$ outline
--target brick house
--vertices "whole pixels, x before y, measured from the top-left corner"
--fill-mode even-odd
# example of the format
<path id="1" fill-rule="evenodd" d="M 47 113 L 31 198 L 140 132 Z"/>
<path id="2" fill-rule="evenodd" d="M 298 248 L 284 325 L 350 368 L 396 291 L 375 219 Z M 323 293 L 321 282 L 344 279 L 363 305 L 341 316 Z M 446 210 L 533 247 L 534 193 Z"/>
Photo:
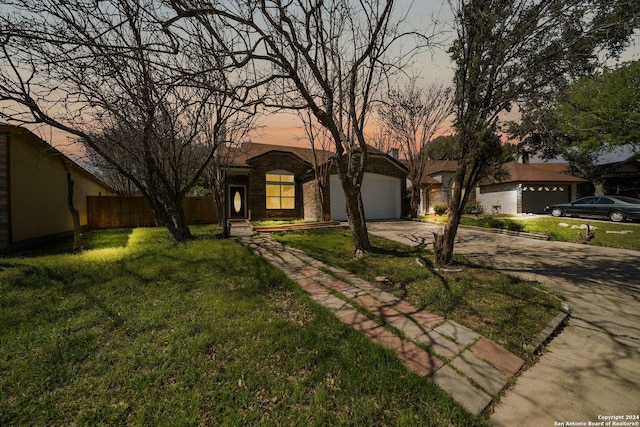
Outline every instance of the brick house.
<path id="1" fill-rule="evenodd" d="M 73 204 L 79 212 L 81 226 L 87 226 L 87 196 L 112 195 L 113 191 L 109 186 L 49 145 L 30 131 L 22 127 L 0 124 L 0 251 L 25 246 L 67 234 L 73 231 L 73 221 L 67 205 L 67 186 L 66 173 L 62 161 L 69 167 L 74 184 Z"/>
<path id="2" fill-rule="evenodd" d="M 308 148 L 252 143 L 245 143 L 240 147 L 233 148 L 227 178 L 229 208 L 228 213 L 230 219 L 296 219 L 317 220 L 330 218 L 334 220 L 346 220 L 345 198 L 333 162 L 334 153 L 326 151 L 316 151 L 317 163 L 328 168 L 329 176 L 324 188 L 325 196 L 325 206 L 320 206 L 320 198 L 318 188 L 318 180 L 314 171 L 314 151 Z M 362 190 L 363 202 L 367 219 L 384 219 L 399 218 L 406 214 L 408 207 L 405 195 L 407 170 L 403 164 L 394 158 L 377 150 L 370 149 Z"/>

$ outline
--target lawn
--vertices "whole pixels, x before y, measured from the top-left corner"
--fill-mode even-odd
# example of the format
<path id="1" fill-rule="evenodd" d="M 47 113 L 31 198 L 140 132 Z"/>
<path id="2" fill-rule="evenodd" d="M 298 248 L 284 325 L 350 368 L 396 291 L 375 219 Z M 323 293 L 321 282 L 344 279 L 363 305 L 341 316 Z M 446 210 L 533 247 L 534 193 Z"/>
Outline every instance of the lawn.
<path id="1" fill-rule="evenodd" d="M 498 216 L 474 218 L 470 216 L 462 217 L 461 225 L 476 226 L 486 228 L 497 228 L 534 233 L 545 235 L 552 241 L 577 242 L 580 234 L 585 234 L 584 230 L 571 229 L 574 225 L 578 227 L 587 224 L 597 227 L 594 239 L 590 241 L 590 244 L 601 246 L 636 250 L 640 250 L 640 227 L 635 223 L 616 223 L 604 221 L 596 221 L 580 218 L 555 218 L 550 216 L 522 217 L 502 215 Z M 446 222 L 447 216 L 441 216 L 434 219 L 439 222 Z M 558 225 L 563 223 L 569 227 Z"/>
<path id="2" fill-rule="evenodd" d="M 353 259 L 353 245 L 349 230 L 340 229 L 292 232 L 274 235 L 280 242 L 300 249 L 327 264 L 339 266 L 348 270 L 369 282 L 376 283 L 376 277 L 384 276 L 392 283 L 384 289 L 406 300 L 414 306 L 456 321 L 499 343 L 525 360 L 531 360 L 532 356 L 523 349 L 559 312 L 560 304 L 558 297 L 546 292 L 539 284 L 510 277 L 491 269 L 475 265 L 461 257 L 454 257 L 460 271 L 439 273 L 419 265 L 415 259 L 420 259 L 424 264 L 431 265 L 432 254 L 427 251 L 404 245 L 371 235 L 373 251 L 360 260 Z"/>
<path id="3" fill-rule="evenodd" d="M 316 304 L 289 279 L 235 240 L 216 240 L 214 227 L 195 227 L 196 240 L 176 245 L 164 229 L 138 229 L 90 235 L 87 240 L 88 250 L 81 253 L 0 258 L 0 426 L 44 425 L 69 426 L 326 425 L 448 425 L 461 426 L 488 425 L 485 418 L 473 418 L 429 380 L 408 371 L 391 350 L 380 347 L 337 320 L 329 311 Z M 454 308 L 458 303 L 441 302 Z"/>

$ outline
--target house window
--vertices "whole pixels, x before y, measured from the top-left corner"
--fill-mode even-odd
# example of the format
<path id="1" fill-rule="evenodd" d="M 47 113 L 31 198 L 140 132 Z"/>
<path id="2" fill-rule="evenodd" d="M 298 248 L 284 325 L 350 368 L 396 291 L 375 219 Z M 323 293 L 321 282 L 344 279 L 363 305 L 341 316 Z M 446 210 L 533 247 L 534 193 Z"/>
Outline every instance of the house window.
<path id="1" fill-rule="evenodd" d="M 293 174 L 285 171 L 271 171 L 266 174 L 266 209 L 295 209 L 295 179 Z"/>

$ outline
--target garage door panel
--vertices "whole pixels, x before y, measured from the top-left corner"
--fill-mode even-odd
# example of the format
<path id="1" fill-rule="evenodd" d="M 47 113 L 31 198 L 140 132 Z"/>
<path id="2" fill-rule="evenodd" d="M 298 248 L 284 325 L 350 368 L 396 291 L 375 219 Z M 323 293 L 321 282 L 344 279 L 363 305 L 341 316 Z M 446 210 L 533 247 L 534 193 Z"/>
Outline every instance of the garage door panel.
<path id="1" fill-rule="evenodd" d="M 522 197 L 522 213 L 544 213 L 544 207 L 551 204 L 564 203 L 569 202 L 570 192 L 568 186 L 546 185 L 537 185 L 523 186 Z"/>
<path id="2" fill-rule="evenodd" d="M 396 219 L 401 217 L 401 183 L 400 178 L 391 177 L 384 175 L 369 173 L 365 173 L 361 192 L 365 213 L 366 219 Z M 330 180 L 331 204 L 331 218 L 337 220 L 346 220 L 346 199 L 337 175 L 331 175 Z"/>

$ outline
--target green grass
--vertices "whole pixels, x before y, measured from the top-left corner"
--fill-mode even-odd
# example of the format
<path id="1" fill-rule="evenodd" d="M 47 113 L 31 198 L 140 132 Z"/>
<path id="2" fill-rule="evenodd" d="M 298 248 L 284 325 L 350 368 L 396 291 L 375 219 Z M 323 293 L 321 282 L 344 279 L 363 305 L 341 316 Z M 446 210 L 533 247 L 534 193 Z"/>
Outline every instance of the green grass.
<path id="1" fill-rule="evenodd" d="M 72 254 L 0 259 L 0 426 L 44 425 L 63 426 L 332 425 L 448 425 L 461 426 L 488 425 L 485 418 L 473 418 L 430 381 L 408 371 L 391 350 L 382 348 L 337 320 L 329 311 L 316 304 L 289 279 L 235 240 L 217 240 L 215 227 L 193 227 L 199 238 L 187 243 L 175 244 L 164 229 L 143 229 L 95 234 L 90 241 L 103 248 Z"/>
<path id="2" fill-rule="evenodd" d="M 496 216 L 475 218 L 470 216 L 464 216 L 461 220 L 461 225 L 475 226 L 486 228 L 497 228 L 543 234 L 553 241 L 578 242 L 579 234 L 585 234 L 585 230 L 577 230 L 570 228 L 574 225 L 579 226 L 587 224 L 597 227 L 595 231 L 595 238 L 589 243 L 600 246 L 636 250 L 640 250 L 640 226 L 635 224 L 600 221 L 595 222 L 588 219 L 576 218 L 532 217 L 534 218 L 500 215 Z M 436 222 L 446 222 L 447 216 L 435 217 Z M 560 227 L 560 223 L 568 223 L 569 227 Z M 619 234 L 620 231 L 634 231 L 627 234 Z"/>
<path id="3" fill-rule="evenodd" d="M 349 231 L 332 229 L 303 232 L 292 232 L 275 235 L 280 242 L 302 249 L 310 255 L 330 265 L 340 266 L 375 284 L 375 276 L 386 276 L 396 287 L 385 289 L 406 300 L 417 307 L 441 315 L 465 325 L 501 344 L 511 351 L 527 360 L 532 357 L 522 349 L 536 335 L 541 332 L 550 320 L 558 314 L 560 303 L 558 298 L 546 292 L 537 284 L 517 279 L 501 274 L 494 270 L 474 265 L 459 256 L 455 258 L 461 272 L 439 274 L 418 265 L 415 258 L 421 258 L 427 265 L 431 265 L 432 253 L 416 248 L 410 247 L 374 236 L 369 236 L 375 249 L 361 260 L 353 260 L 353 245 Z"/>
<path id="4" fill-rule="evenodd" d="M 595 237 L 590 243 L 594 245 L 626 249 L 640 250 L 640 226 L 633 224 L 615 223 L 602 221 L 594 222 L 587 219 L 553 218 L 554 217 L 535 217 L 537 218 L 522 219 L 518 221 L 523 224 L 526 231 L 547 234 L 550 240 L 570 242 L 577 242 L 579 233 L 585 234 L 585 230 L 577 230 L 571 229 L 572 225 L 580 226 L 586 224 L 597 227 L 595 231 Z M 621 231 L 633 231 L 633 233 L 626 234 L 610 233 L 606 231 L 620 232 Z M 569 227 L 559 227 L 559 223 L 569 224 Z"/>

